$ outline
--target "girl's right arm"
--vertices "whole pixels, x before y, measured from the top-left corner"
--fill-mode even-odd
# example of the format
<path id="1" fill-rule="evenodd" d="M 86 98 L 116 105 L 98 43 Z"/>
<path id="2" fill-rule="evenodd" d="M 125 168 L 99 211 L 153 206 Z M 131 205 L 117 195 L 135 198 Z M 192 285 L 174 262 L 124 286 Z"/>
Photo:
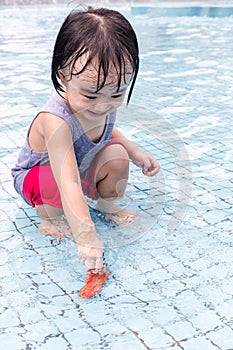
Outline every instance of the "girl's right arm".
<path id="1" fill-rule="evenodd" d="M 101 269 L 103 265 L 103 261 L 102 257 L 103 253 L 101 243 L 97 236 L 94 224 L 90 216 L 89 210 L 82 190 L 80 177 L 73 145 L 72 137 L 70 128 L 66 122 L 60 118 L 54 115 L 43 113 L 42 132 L 44 136 L 47 149 L 53 174 L 59 189 L 64 212 L 72 231 L 74 238 L 78 245 L 78 254 L 82 262 L 89 268 Z"/>

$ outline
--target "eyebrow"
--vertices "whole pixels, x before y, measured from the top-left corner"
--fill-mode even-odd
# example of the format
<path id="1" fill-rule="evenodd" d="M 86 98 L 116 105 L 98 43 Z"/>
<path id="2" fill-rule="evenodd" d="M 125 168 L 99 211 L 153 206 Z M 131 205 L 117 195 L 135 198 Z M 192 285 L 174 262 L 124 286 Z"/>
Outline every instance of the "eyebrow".
<path id="1" fill-rule="evenodd" d="M 95 88 L 95 91 L 90 90 L 83 88 L 81 88 L 81 92 L 83 93 L 90 94 L 96 94 L 100 92 L 98 91 L 96 92 L 96 87 L 93 87 L 94 90 Z M 114 94 L 119 94 L 125 92 L 127 90 L 128 86 L 127 86 L 123 88 L 118 91 L 113 93 Z M 107 86 L 107 85 L 108 84 L 104 85 Z"/>

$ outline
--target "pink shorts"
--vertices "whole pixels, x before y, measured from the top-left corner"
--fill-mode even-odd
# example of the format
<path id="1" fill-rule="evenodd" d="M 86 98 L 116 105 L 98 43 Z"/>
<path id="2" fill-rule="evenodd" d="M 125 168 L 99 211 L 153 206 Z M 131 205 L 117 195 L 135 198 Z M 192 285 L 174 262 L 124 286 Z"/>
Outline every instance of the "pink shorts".
<path id="1" fill-rule="evenodd" d="M 46 165 L 42 166 L 36 166 L 30 169 L 25 178 L 23 186 L 23 195 L 25 200 L 33 207 L 37 205 L 47 204 L 54 207 L 62 208 L 62 204 L 58 187 L 54 178 L 50 165 Z M 94 159 L 90 167 L 87 172 L 86 178 L 81 180 L 82 189 L 84 194 L 90 198 L 95 200 L 99 198 L 99 196 L 96 188 L 95 177 L 96 170 L 99 159 L 102 152 L 105 148 L 113 144 L 119 144 L 123 146 L 123 144 L 117 141 L 110 141 L 97 155 Z"/>

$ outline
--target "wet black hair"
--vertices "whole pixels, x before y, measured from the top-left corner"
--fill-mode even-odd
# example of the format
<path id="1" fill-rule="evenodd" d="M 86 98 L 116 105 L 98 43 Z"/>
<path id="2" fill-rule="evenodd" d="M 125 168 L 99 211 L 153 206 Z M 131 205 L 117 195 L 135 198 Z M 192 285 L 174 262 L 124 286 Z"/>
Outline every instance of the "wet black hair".
<path id="1" fill-rule="evenodd" d="M 118 91 L 119 91 L 123 76 L 124 81 L 126 81 L 126 76 L 129 72 L 129 63 L 132 68 L 131 84 L 127 99 L 127 105 L 131 96 L 138 72 L 139 66 L 139 52 L 136 34 L 128 20 L 121 14 L 117 11 L 104 8 L 96 8 L 88 7 L 86 11 L 73 10 L 67 17 L 61 27 L 56 40 L 53 53 L 51 78 L 55 88 L 58 93 L 64 91 L 59 79 L 59 69 L 63 69 L 71 64 L 70 70 L 71 74 L 70 79 L 72 79 L 72 75 L 79 75 L 84 71 L 94 58 L 97 58 L 99 63 L 98 72 L 98 79 L 96 88 L 96 92 L 100 91 L 105 84 L 109 72 L 110 64 L 114 64 L 118 77 Z M 77 60 L 84 54 L 87 54 L 87 60 L 80 72 L 74 72 L 74 66 Z"/>

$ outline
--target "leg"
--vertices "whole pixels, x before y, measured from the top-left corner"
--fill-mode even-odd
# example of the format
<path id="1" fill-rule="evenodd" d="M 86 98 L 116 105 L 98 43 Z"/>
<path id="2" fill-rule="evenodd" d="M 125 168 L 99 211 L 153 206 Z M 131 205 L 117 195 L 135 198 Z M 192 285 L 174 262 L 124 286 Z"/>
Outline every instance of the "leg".
<path id="1" fill-rule="evenodd" d="M 41 223 L 39 227 L 39 231 L 44 235 L 50 235 L 55 238 L 63 238 L 65 234 L 68 238 L 71 235 L 69 229 L 68 224 L 65 220 L 64 221 L 62 216 L 64 211 L 60 208 L 58 208 L 45 204 L 42 205 L 35 205 L 39 218 L 40 216 Z"/>
<path id="2" fill-rule="evenodd" d="M 62 218 L 63 211 L 59 191 L 52 173 L 51 166 L 36 166 L 30 170 L 25 179 L 23 188 L 23 192 L 25 200 L 29 203 L 36 208 L 38 214 L 41 220 L 41 223 L 39 227 L 40 232 L 45 235 L 50 235 L 56 238 L 61 238 L 65 234 L 69 235 L 68 225 L 66 223 Z"/>
<path id="3" fill-rule="evenodd" d="M 103 150 L 96 167 L 96 185 L 100 198 L 98 201 L 98 207 L 102 210 L 108 213 L 106 216 L 106 220 L 112 220 L 120 226 L 125 226 L 132 223 L 138 215 L 138 213 L 134 211 L 125 209 L 118 206 L 114 204 L 115 200 L 123 196 L 127 185 L 128 180 L 129 168 L 129 160 L 128 153 L 122 145 L 118 144 L 112 144 L 107 147 Z"/>

